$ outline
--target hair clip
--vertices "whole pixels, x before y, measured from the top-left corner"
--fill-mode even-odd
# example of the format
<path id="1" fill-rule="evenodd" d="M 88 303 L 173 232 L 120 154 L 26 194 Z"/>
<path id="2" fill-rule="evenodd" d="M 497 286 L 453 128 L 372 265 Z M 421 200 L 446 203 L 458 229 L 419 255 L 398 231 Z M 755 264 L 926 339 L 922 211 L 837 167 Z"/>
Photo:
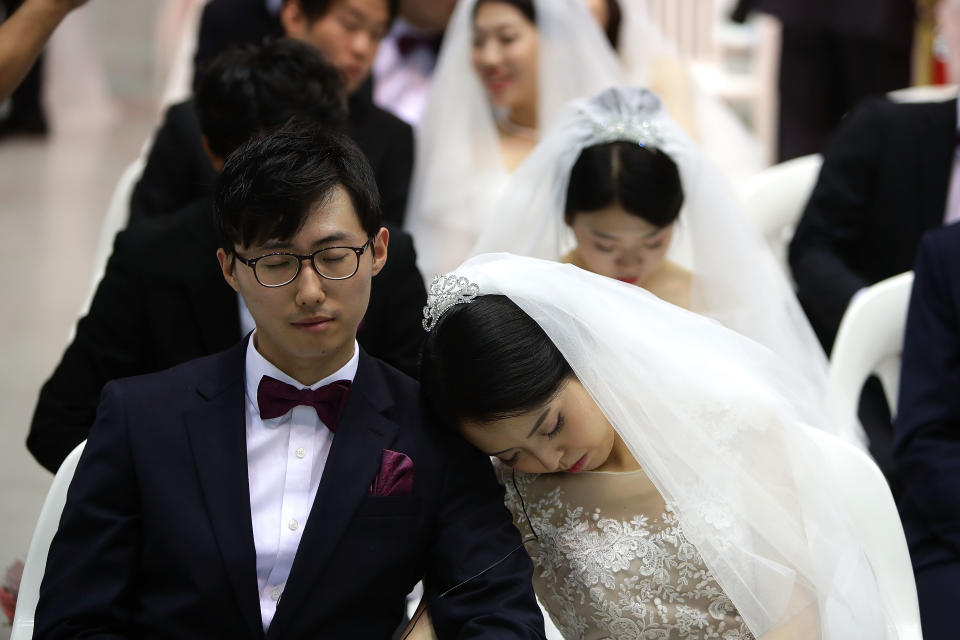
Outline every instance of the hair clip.
<path id="1" fill-rule="evenodd" d="M 471 302 L 479 293 L 479 286 L 466 278 L 453 274 L 435 276 L 428 287 L 428 304 L 424 307 L 422 324 L 425 331 L 429 332 L 434 328 L 442 315 L 450 308 L 458 304 Z"/>

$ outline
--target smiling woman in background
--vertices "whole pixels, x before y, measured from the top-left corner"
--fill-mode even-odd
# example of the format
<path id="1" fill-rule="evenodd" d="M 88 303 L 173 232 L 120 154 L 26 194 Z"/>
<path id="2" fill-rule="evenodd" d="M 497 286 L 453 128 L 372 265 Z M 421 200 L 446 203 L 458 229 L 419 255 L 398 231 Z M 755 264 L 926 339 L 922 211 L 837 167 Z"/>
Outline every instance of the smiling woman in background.
<path id="1" fill-rule="evenodd" d="M 429 100 L 417 138 L 416 162 L 406 223 L 416 239 L 421 270 L 428 279 L 436 273 L 449 270 L 468 255 L 510 175 L 535 146 L 541 131 L 555 119 L 564 103 L 617 82 L 622 68 L 582 0 L 462 0 L 457 6 L 445 36 Z"/>

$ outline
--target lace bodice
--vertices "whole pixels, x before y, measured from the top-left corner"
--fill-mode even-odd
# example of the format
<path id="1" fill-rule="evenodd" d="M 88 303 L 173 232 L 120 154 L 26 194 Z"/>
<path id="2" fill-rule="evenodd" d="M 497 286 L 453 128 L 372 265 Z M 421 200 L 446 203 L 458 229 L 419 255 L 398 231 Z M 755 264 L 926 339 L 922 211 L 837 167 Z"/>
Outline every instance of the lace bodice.
<path id="1" fill-rule="evenodd" d="M 513 482 L 511 470 L 499 466 L 498 472 L 507 489 L 506 501 L 524 538 L 540 537 L 526 545 L 534 564 L 534 590 L 566 640 L 755 640 L 705 565 L 697 549 L 686 539 L 678 518 L 643 471 L 623 473 L 598 473 L 529 475 L 517 472 Z M 524 515 L 517 489 L 523 497 L 529 519 Z"/>

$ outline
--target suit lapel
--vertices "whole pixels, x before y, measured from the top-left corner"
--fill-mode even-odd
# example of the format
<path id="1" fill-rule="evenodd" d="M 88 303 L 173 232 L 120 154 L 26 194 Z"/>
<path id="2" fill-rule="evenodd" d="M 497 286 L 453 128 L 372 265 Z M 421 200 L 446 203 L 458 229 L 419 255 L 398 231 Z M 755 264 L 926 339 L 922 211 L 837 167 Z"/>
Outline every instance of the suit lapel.
<path id="1" fill-rule="evenodd" d="M 943 221 L 957 142 L 957 99 L 931 105 L 927 124 L 929 134 L 920 137 L 916 143 L 929 146 L 918 155 L 922 158 L 922 178 L 926 183 L 920 192 L 923 204 L 919 212 L 921 219 L 917 221 L 921 231 L 940 226 Z"/>
<path id="2" fill-rule="evenodd" d="M 392 404 L 388 388 L 376 363 L 361 350 L 358 369 L 345 410 L 333 442 L 317 493 L 277 612 L 269 630 L 268 637 L 283 633 L 285 622 L 297 613 L 311 594 L 315 596 L 313 584 L 332 555 L 379 470 L 383 450 L 393 442 L 399 425 L 383 416 L 382 411 Z"/>
<path id="3" fill-rule="evenodd" d="M 254 638 L 263 637 L 257 588 L 256 557 L 250 509 L 246 447 L 243 380 L 244 358 L 247 341 L 243 341 L 221 356 L 219 373 L 198 385 L 198 392 L 206 401 L 202 406 L 185 414 L 186 428 L 206 506 L 226 571 L 236 596 L 239 608 Z"/>

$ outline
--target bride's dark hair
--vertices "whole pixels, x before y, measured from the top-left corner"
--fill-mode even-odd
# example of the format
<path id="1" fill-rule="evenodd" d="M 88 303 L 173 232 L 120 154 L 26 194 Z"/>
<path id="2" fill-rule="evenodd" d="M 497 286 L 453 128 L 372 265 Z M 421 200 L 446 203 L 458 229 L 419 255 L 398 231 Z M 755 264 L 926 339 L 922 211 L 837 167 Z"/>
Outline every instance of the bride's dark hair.
<path id="1" fill-rule="evenodd" d="M 572 375 L 570 366 L 540 326 L 507 297 L 499 295 L 487 295 L 449 309 L 427 336 L 421 353 L 420 374 L 421 397 L 426 409 L 431 412 L 447 427 L 454 428 L 464 419 L 486 422 L 516 416 L 544 405 L 559 391 L 564 380 Z"/>
<path id="2" fill-rule="evenodd" d="M 617 203 L 629 213 L 645 220 L 657 227 L 665 227 L 676 221 L 684 200 L 684 194 L 677 166 L 670 157 L 660 150 L 652 150 L 629 141 L 615 141 L 584 148 L 571 171 L 564 213 L 566 223 L 572 225 L 575 216 L 580 213 L 589 213 Z"/>
<path id="3" fill-rule="evenodd" d="M 497 3 L 506 4 L 514 7 L 520 11 L 531 23 L 536 24 L 536 12 L 533 0 L 477 0 L 474 5 L 472 12 L 472 17 L 475 18 L 480 6 L 484 4 Z"/>

